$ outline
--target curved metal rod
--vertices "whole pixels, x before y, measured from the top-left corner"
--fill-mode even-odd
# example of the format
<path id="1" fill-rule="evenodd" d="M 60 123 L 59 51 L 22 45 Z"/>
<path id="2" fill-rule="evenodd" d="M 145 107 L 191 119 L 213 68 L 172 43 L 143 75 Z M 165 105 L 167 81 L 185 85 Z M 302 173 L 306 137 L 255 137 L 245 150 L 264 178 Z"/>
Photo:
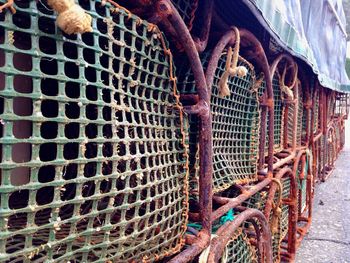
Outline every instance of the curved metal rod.
<path id="1" fill-rule="evenodd" d="M 156 3 L 156 13 L 165 15 L 160 21 L 175 30 L 178 39 L 183 45 L 189 61 L 196 83 L 199 100 L 198 104 L 201 109 L 197 114 L 200 118 L 200 134 L 199 138 L 200 150 L 200 169 L 199 192 L 199 206 L 202 229 L 199 234 L 197 240 L 188 248 L 173 258 L 170 262 L 187 262 L 191 260 L 210 244 L 210 238 L 212 226 L 211 216 L 212 208 L 212 173 L 213 169 L 212 158 L 212 119 L 210 109 L 210 99 L 202 65 L 195 44 L 187 27 L 170 0 L 161 0 Z"/>
<path id="2" fill-rule="evenodd" d="M 294 74 L 292 83 L 289 88 L 293 88 L 293 92 L 294 96 L 298 99 L 298 88 L 294 88 L 298 84 L 297 80 L 298 70 L 297 65 L 294 60 L 291 56 L 285 53 L 282 53 L 274 60 L 271 66 L 270 70 L 271 78 L 273 77 L 278 69 L 278 65 L 283 61 L 285 60 L 294 70 Z M 292 101 L 294 102 L 291 102 L 295 104 L 295 108 L 293 122 L 293 129 L 292 154 L 295 153 L 296 147 L 296 143 L 297 117 L 297 113 L 298 109 L 296 100 Z M 283 141 L 284 141 L 284 145 L 287 146 L 287 128 L 286 124 L 284 128 L 285 134 L 284 132 L 285 135 Z M 286 118 L 288 114 L 288 107 L 285 112 L 284 118 Z"/>
<path id="3" fill-rule="evenodd" d="M 242 203 L 253 195 L 260 191 L 271 183 L 272 179 L 271 177 L 267 177 L 269 178 L 265 178 L 260 182 L 254 185 L 235 198 L 230 198 L 215 196 L 213 196 L 213 198 L 217 203 L 221 205 L 219 208 L 212 212 L 212 221 L 214 221 L 218 219 L 226 213 L 231 209 L 236 207 L 242 204 Z"/>
<path id="4" fill-rule="evenodd" d="M 298 70 L 298 74 L 299 74 L 302 86 L 302 90 L 304 90 L 305 98 L 303 105 L 306 110 L 306 130 L 305 141 L 305 145 L 309 147 L 312 147 L 313 141 L 313 136 L 310 134 L 313 134 L 312 129 L 312 125 L 309 123 L 313 124 L 313 120 L 312 115 L 310 118 L 310 111 L 312 114 L 312 110 L 313 102 L 312 103 L 313 94 L 311 94 L 311 90 L 310 86 L 309 79 L 303 70 Z"/>
<path id="5" fill-rule="evenodd" d="M 302 214 L 299 214 L 298 219 L 298 221 L 303 221 L 307 224 L 301 227 L 297 227 L 297 231 L 295 232 L 298 232 L 300 236 L 296 239 L 295 244 L 297 249 L 299 247 L 303 238 L 306 234 L 311 225 L 312 217 L 312 206 L 313 196 L 312 187 L 313 189 L 312 182 L 312 177 L 309 173 L 313 170 L 310 170 L 310 164 L 308 169 L 307 176 L 307 199 L 308 207 L 307 205 L 308 213 L 307 217 L 303 217 Z M 307 150 L 302 150 L 298 152 L 297 156 L 293 165 L 293 174 L 296 174 L 300 161 L 302 161 L 302 170 L 304 166 L 305 168 L 305 158 L 302 157 L 309 153 L 308 152 Z"/>
<path id="6" fill-rule="evenodd" d="M 272 144 L 269 142 L 269 147 L 268 166 L 269 176 L 272 176 L 273 166 L 273 135 L 274 130 L 273 123 L 274 116 L 273 105 L 273 98 L 272 79 L 270 73 L 270 67 L 266 55 L 262 46 L 258 39 L 250 32 L 245 29 L 239 29 L 241 39 L 246 41 L 241 42 L 247 44 L 247 43 L 252 44 L 252 51 L 248 54 L 252 60 L 253 60 L 259 65 L 262 70 L 264 74 L 266 83 L 267 91 L 267 105 L 269 108 L 269 118 L 273 120 L 269 123 L 269 140 Z M 211 87 L 214 79 L 215 70 L 216 70 L 218 61 L 220 57 L 222 52 L 226 46 L 230 45 L 234 45 L 236 41 L 236 37 L 233 30 L 230 30 L 224 34 L 219 41 L 212 52 L 211 58 L 210 58 L 206 72 L 206 82 L 208 87 Z M 264 155 L 265 145 L 262 149 L 259 146 L 259 151 L 260 159 L 264 159 Z M 265 128 L 267 123 L 263 120 L 262 124 Z"/>
<path id="7" fill-rule="evenodd" d="M 293 80 L 290 86 L 288 87 L 292 88 L 295 86 L 297 79 L 298 73 L 298 69 L 297 65 L 294 60 L 293 57 L 286 53 L 283 53 L 279 55 L 273 62 L 270 69 L 271 76 L 275 76 L 274 75 L 280 62 L 284 61 L 285 59 L 294 70 L 294 73 Z"/>
<path id="8" fill-rule="evenodd" d="M 296 179 L 291 168 L 285 167 L 278 171 L 274 178 L 280 181 L 283 177 L 288 176 L 290 181 L 290 193 L 288 201 L 284 201 L 289 205 L 289 213 L 288 240 L 288 252 L 290 259 L 294 259 L 296 251 L 295 240 L 296 242 L 296 231 L 298 218 L 297 207 L 297 184 Z M 275 194 L 276 189 L 276 185 L 271 185 L 270 188 L 267 200 L 265 207 L 264 214 L 266 218 L 270 218 L 270 214 L 272 209 L 272 205 Z"/>
<path id="9" fill-rule="evenodd" d="M 222 255 L 224 251 L 226 245 L 231 239 L 237 229 L 241 225 L 246 221 L 251 219 L 255 219 L 259 221 L 262 231 L 261 240 L 260 240 L 263 245 L 266 259 L 267 263 L 272 263 L 272 248 L 271 235 L 269 227 L 266 219 L 262 212 L 256 209 L 247 209 L 235 217 L 234 221 L 225 223 L 224 225 L 220 227 L 216 233 L 217 237 L 213 238 L 211 243 L 210 250 L 207 262 L 210 263 L 218 262 Z"/>
<path id="10" fill-rule="evenodd" d="M 214 1 L 212 0 L 206 0 L 202 2 L 204 3 L 203 7 L 203 11 L 204 21 L 202 25 L 202 29 L 200 33 L 199 37 L 193 37 L 196 48 L 199 53 L 203 52 L 206 48 L 208 43 L 209 35 L 211 26 L 213 11 Z"/>

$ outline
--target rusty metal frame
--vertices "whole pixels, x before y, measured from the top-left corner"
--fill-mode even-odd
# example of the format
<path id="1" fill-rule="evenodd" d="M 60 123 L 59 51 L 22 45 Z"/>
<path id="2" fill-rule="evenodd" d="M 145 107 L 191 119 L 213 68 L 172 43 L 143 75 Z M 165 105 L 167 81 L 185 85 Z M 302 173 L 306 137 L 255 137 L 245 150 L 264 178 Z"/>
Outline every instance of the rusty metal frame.
<path id="1" fill-rule="evenodd" d="M 294 96 L 298 96 L 297 91 L 298 89 L 294 87 L 297 85 L 297 76 L 298 72 L 297 65 L 292 57 L 286 53 L 282 53 L 275 59 L 271 65 L 270 70 L 270 79 L 275 73 L 278 68 L 279 63 L 286 61 L 290 68 L 291 68 L 293 73 L 292 82 L 290 86 L 293 90 Z M 283 150 L 287 152 L 287 157 L 285 154 L 281 154 L 282 157 L 283 158 L 272 164 L 272 171 L 279 168 L 288 163 L 294 159 L 296 155 L 296 133 L 297 111 L 297 106 L 294 117 L 293 124 L 294 129 L 293 132 L 293 138 L 292 147 L 288 152 L 288 148 Z M 260 157 L 259 158 L 259 168 L 261 174 L 263 171 L 264 159 L 263 157 L 264 153 L 266 128 L 263 121 L 262 121 L 261 129 L 262 130 L 261 134 L 261 138 L 259 148 Z M 269 144 L 269 149 L 268 154 L 272 157 L 275 153 L 273 147 L 273 129 L 271 130 L 271 126 L 273 126 L 273 122 L 274 118 L 271 118 L 271 109 L 273 110 L 273 106 L 269 111 Z M 286 123 L 285 121 L 283 129 L 286 129 Z M 296 101 L 293 101 L 289 103 L 296 103 Z M 263 116 L 264 108 L 262 114 L 262 120 L 263 120 Z M 286 137 L 286 134 L 283 135 Z M 269 156 L 269 162 L 270 158 Z"/>
<path id="2" fill-rule="evenodd" d="M 296 233 L 298 217 L 297 208 L 297 184 L 295 176 L 292 169 L 286 166 L 279 170 L 274 176 L 275 179 L 280 180 L 284 177 L 289 177 L 290 181 L 290 195 L 288 199 L 283 199 L 282 203 L 289 206 L 289 216 L 288 237 L 286 251 L 281 251 L 281 256 L 284 261 L 289 262 L 293 262 L 295 258 L 296 250 Z M 269 218 L 272 210 L 272 206 L 277 187 L 275 184 L 271 184 L 264 213 L 265 217 Z"/>
<path id="3" fill-rule="evenodd" d="M 306 199 L 307 205 L 306 210 L 302 213 L 298 212 L 298 223 L 304 222 L 305 223 L 302 227 L 297 225 L 297 229 L 296 233 L 298 234 L 295 245 L 297 249 L 300 245 L 302 240 L 307 233 L 311 225 L 312 219 L 312 208 L 314 193 L 312 166 L 309 164 L 306 176 L 304 173 L 304 171 L 306 160 L 306 154 L 308 154 L 308 150 L 304 149 L 299 151 L 295 159 L 293 166 L 293 174 L 295 175 L 298 168 L 300 161 L 301 163 L 301 171 L 300 176 L 302 177 L 307 176 L 307 201 Z"/>
<path id="4" fill-rule="evenodd" d="M 268 223 L 264 214 L 260 211 L 256 209 L 245 209 L 241 207 L 237 208 L 244 210 L 236 216 L 235 220 L 231 222 L 229 221 L 220 227 L 216 233 L 217 237 L 213 237 L 211 244 L 208 258 L 207 262 L 210 263 L 218 262 L 222 255 L 224 251 L 226 245 L 230 240 L 239 226 L 241 226 L 244 222 L 249 221 L 254 227 L 256 235 L 259 254 L 258 253 L 259 262 L 272 262 L 272 256 L 271 235 Z M 261 225 L 262 233 L 260 233 L 259 225 L 260 227 Z M 258 220 L 258 225 L 257 222 L 255 220 Z"/>
<path id="5" fill-rule="evenodd" d="M 170 262 L 187 262 L 191 260 L 209 246 L 212 226 L 211 216 L 212 208 L 212 153 L 212 119 L 210 109 L 210 97 L 199 55 L 196 45 L 187 27 L 176 9 L 173 5 L 170 0 L 161 0 L 154 3 L 154 12 L 152 22 L 156 21 L 170 34 L 175 37 L 183 44 L 184 50 L 189 60 L 190 64 L 196 83 L 198 99 L 196 105 L 184 106 L 184 111 L 188 114 L 194 114 L 198 116 L 200 120 L 199 136 L 200 152 L 200 171 L 199 194 L 199 209 L 200 213 L 199 217 L 202 227 L 201 231 L 198 232 L 197 235 L 191 238 L 187 236 L 187 240 L 191 240 L 191 245 L 179 254 L 170 260 Z"/>

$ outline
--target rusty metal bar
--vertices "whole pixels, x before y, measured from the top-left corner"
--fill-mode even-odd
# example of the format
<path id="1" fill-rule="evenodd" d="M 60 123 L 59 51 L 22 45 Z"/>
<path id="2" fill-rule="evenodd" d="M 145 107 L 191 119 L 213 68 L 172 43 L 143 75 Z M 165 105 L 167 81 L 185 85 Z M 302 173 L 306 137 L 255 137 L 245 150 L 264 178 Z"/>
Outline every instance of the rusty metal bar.
<path id="1" fill-rule="evenodd" d="M 219 236 L 214 238 L 211 243 L 210 250 L 207 262 L 210 263 L 218 262 L 221 257 L 226 245 L 230 240 L 238 227 L 246 221 L 250 219 L 256 219 L 260 223 L 262 231 L 261 240 L 258 240 L 263 244 L 265 257 L 261 262 L 271 263 L 272 261 L 271 233 L 266 219 L 263 213 L 255 209 L 247 209 L 235 217 L 235 220 L 231 222 L 229 221 L 219 228 L 215 235 Z M 262 251 L 259 252 L 262 253 Z"/>
<path id="2" fill-rule="evenodd" d="M 202 25 L 202 29 L 199 37 L 193 37 L 194 42 L 197 50 L 200 53 L 204 51 L 206 49 L 208 42 L 212 19 L 214 2 L 213 0 L 205 0 L 204 3 L 203 10 L 203 14 L 204 20 Z"/>
<path id="3" fill-rule="evenodd" d="M 290 195 L 288 199 L 291 200 L 288 202 L 289 208 L 289 216 L 288 239 L 288 244 L 287 248 L 288 254 L 288 258 L 292 261 L 294 260 L 296 251 L 295 240 L 296 242 L 296 233 L 298 217 L 297 210 L 297 184 L 295 175 L 290 167 L 284 167 L 275 174 L 274 179 L 281 180 L 283 176 L 288 176 L 290 180 L 291 191 Z M 265 218 L 270 218 L 271 211 L 272 209 L 272 205 L 277 187 L 275 184 L 271 184 L 264 212 Z"/>
<path id="4" fill-rule="evenodd" d="M 230 198 L 215 196 L 213 196 L 214 201 L 217 203 L 222 205 L 222 206 L 215 210 L 212 214 L 211 220 L 214 221 L 218 219 L 223 215 L 229 211 L 231 209 L 241 204 L 253 195 L 260 191 L 271 183 L 272 179 L 270 178 L 265 178 L 264 180 L 250 187 L 237 197 L 235 198 Z"/>

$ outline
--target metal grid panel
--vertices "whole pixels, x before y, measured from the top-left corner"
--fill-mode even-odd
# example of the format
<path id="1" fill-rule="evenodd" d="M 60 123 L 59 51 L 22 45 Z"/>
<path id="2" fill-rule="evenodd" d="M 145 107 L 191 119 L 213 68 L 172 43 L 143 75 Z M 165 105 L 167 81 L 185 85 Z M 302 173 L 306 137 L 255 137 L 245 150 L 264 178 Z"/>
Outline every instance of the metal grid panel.
<path id="1" fill-rule="evenodd" d="M 2 151 L 0 195 L 0 261 L 14 262 L 35 260 L 91 262 L 122 261 L 152 261 L 181 249 L 187 218 L 187 190 L 186 153 L 182 123 L 174 82 L 170 80 L 171 74 L 171 57 L 167 55 L 161 34 L 148 24 L 122 10 L 111 9 L 109 5 L 101 5 L 100 1 L 86 1 L 79 2 L 93 17 L 93 33 L 75 36 L 65 36 L 55 25 L 55 15 L 39 1 L 18 2 L 16 15 L 7 12 L 0 17 L 1 42 L 0 51 L 0 75 L 3 79 L 1 90 L 1 121 L 2 135 L 0 139 Z"/>
<path id="2" fill-rule="evenodd" d="M 224 254 L 220 261 L 222 263 L 256 263 L 257 261 L 256 251 L 255 247 L 251 244 L 247 236 L 241 228 L 239 229 L 238 229 L 235 235 L 229 243 L 227 244 L 225 249 Z"/>
<path id="3" fill-rule="evenodd" d="M 284 112 L 284 108 L 282 98 L 282 93 L 280 87 L 280 75 L 276 72 L 272 80 L 273 93 L 274 97 L 274 148 L 273 146 L 274 152 L 280 152 L 283 148 L 283 132 Z M 266 127 L 267 131 L 266 135 L 265 154 L 268 155 L 268 144 L 269 124 L 268 126 L 269 120 L 269 115 L 267 112 L 267 123 Z M 266 91 L 266 84 L 264 80 L 258 90 L 259 96 L 262 96 Z"/>
<path id="4" fill-rule="evenodd" d="M 216 193 L 224 190 L 235 184 L 252 182 L 257 180 L 257 168 L 258 142 L 260 114 L 258 102 L 257 92 L 253 90 L 255 78 L 255 74 L 251 65 L 240 57 L 238 66 L 245 66 L 248 70 L 248 74 L 244 77 L 229 77 L 228 84 L 231 92 L 230 96 L 223 98 L 219 96 L 218 84 L 222 75 L 224 72 L 227 54 L 223 53 L 219 60 L 214 79 L 211 97 L 211 108 L 213 123 L 213 167 L 214 171 L 213 176 L 213 191 Z M 193 75 L 189 72 L 183 73 L 188 68 L 187 65 L 180 69 L 179 79 L 183 82 L 179 84 L 181 92 L 186 94 L 195 93 L 196 89 Z M 203 66 L 205 67 L 209 58 L 209 52 L 202 57 Z M 198 132 L 198 123 L 193 121 L 190 125 Z M 191 154 L 198 154 L 198 147 L 197 150 L 193 150 Z M 198 173 L 192 176 L 199 177 Z M 196 159 L 194 156 L 190 159 Z M 198 171 L 199 169 L 190 169 Z M 189 187 L 193 188 L 193 184 Z"/>

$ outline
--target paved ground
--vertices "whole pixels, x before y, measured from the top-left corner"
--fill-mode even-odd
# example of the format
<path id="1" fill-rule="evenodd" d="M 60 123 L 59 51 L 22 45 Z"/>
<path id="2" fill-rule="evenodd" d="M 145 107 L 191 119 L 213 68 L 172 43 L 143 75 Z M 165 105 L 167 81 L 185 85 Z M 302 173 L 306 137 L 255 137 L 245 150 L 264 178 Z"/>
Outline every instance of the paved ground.
<path id="1" fill-rule="evenodd" d="M 313 222 L 309 234 L 303 239 L 302 246 L 298 249 L 296 263 L 350 263 L 350 121 L 348 121 L 346 139 L 347 143 L 344 149 L 336 163 L 336 168 L 330 178 L 324 183 L 317 185 L 314 203 L 314 209 Z"/>

